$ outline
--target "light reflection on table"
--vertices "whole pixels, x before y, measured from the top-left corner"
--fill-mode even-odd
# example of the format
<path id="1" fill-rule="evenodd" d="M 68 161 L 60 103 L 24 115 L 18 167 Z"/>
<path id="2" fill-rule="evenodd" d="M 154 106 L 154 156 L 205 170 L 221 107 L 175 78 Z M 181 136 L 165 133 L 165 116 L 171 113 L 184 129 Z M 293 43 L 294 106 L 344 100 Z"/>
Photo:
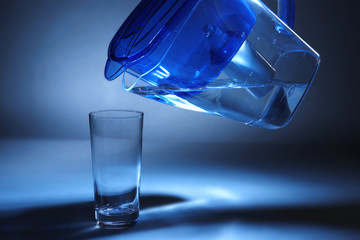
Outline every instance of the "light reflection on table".
<path id="1" fill-rule="evenodd" d="M 295 156 L 290 155 L 292 149 L 280 154 L 274 149 L 262 146 L 246 146 L 242 149 L 235 146 L 180 143 L 165 143 L 145 142 L 144 147 L 141 191 L 141 215 L 139 223 L 134 227 L 125 231 L 99 229 L 94 225 L 92 201 L 93 197 L 89 141 L 82 140 L 21 139 L 16 140 L 4 139 L 0 141 L 0 233 L 1 239 L 10 239 L 26 237 L 32 239 L 49 239 L 55 237 L 81 239 L 116 239 L 120 236 L 126 239 L 323 239 L 360 239 L 359 221 L 350 220 L 360 214 L 360 193 L 358 189 L 360 178 L 356 173 L 357 165 L 349 161 L 346 166 L 340 165 L 333 159 L 327 159 L 332 154 L 321 154 L 317 152 L 302 155 L 295 149 Z M 357 158 L 356 154 L 349 152 L 348 158 Z"/>

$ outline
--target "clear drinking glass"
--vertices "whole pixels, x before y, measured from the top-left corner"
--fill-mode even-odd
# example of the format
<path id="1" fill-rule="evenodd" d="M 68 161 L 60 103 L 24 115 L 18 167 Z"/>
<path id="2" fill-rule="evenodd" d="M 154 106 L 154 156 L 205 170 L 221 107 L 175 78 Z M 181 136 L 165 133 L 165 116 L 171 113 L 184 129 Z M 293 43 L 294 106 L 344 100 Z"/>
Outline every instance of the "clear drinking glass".
<path id="1" fill-rule="evenodd" d="M 138 111 L 116 110 L 91 112 L 89 115 L 91 142 L 91 149 L 94 183 L 95 205 L 95 215 L 97 222 L 100 226 L 108 226 L 120 228 L 126 228 L 132 226 L 137 222 L 139 215 L 139 189 L 142 153 L 142 139 L 143 113 Z"/>

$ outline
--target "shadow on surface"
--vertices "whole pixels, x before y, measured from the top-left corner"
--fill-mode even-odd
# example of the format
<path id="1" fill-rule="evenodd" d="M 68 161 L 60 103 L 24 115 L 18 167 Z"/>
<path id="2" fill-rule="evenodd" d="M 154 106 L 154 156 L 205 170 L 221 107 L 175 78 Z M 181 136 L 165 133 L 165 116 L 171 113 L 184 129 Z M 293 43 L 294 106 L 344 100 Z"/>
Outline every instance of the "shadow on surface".
<path id="1" fill-rule="evenodd" d="M 94 216 L 94 206 L 93 202 L 84 202 L 82 203 L 71 204 L 51 207 L 36 208 L 20 211 L 16 214 L 9 212 L 0 212 L 0 239 L 69 239 L 74 235 L 76 239 L 80 239 L 85 235 L 89 237 L 90 232 L 97 232 L 101 235 L 109 235 L 119 233 L 119 230 L 114 230 L 100 229 L 96 227 Z M 142 196 L 140 200 L 142 210 L 155 207 L 177 203 L 185 200 L 181 198 L 173 196 L 157 195 Z"/>
<path id="2" fill-rule="evenodd" d="M 0 239 L 83 239 L 93 237 L 99 237 L 115 235 L 127 233 L 134 233 L 142 231 L 185 225 L 192 226 L 211 224 L 222 224 L 235 221 L 253 224 L 280 224 L 298 226 L 304 225 L 311 226 L 322 226 L 330 228 L 337 228 L 360 231 L 360 204 L 354 204 L 327 206 L 314 206 L 251 208 L 232 208 L 220 209 L 210 202 L 205 202 L 199 203 L 185 200 L 181 198 L 169 196 L 146 196 L 141 198 L 142 206 L 141 220 L 135 227 L 125 230 L 102 229 L 96 226 L 93 215 L 93 203 L 89 202 L 45 208 L 31 209 L 10 217 L 0 217 Z"/>

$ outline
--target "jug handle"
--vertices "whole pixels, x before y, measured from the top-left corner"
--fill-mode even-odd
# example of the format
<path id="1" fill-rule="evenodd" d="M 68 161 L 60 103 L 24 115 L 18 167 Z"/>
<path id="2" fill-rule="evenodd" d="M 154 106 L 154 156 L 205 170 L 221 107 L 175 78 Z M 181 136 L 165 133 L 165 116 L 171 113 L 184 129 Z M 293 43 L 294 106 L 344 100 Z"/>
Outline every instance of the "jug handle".
<path id="1" fill-rule="evenodd" d="M 295 12 L 295 0 L 278 0 L 278 15 L 282 21 L 283 20 L 292 30 L 294 28 Z"/>

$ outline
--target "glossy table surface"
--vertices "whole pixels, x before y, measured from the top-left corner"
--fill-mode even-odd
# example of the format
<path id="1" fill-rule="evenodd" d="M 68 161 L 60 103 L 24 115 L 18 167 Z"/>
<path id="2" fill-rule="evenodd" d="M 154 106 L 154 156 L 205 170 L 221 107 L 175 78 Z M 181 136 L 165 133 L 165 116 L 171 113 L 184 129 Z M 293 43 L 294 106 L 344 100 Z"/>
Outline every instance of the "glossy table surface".
<path id="1" fill-rule="evenodd" d="M 1 139 L 0 147 L 0 239 L 254 239 L 360 239 L 360 200 L 359 151 L 357 146 L 288 145 L 217 143 L 197 143 L 144 141 L 141 189 L 141 216 L 137 225 L 127 230 L 101 229 L 95 225 L 93 210 L 93 191 L 89 140 L 21 139 Z"/>

